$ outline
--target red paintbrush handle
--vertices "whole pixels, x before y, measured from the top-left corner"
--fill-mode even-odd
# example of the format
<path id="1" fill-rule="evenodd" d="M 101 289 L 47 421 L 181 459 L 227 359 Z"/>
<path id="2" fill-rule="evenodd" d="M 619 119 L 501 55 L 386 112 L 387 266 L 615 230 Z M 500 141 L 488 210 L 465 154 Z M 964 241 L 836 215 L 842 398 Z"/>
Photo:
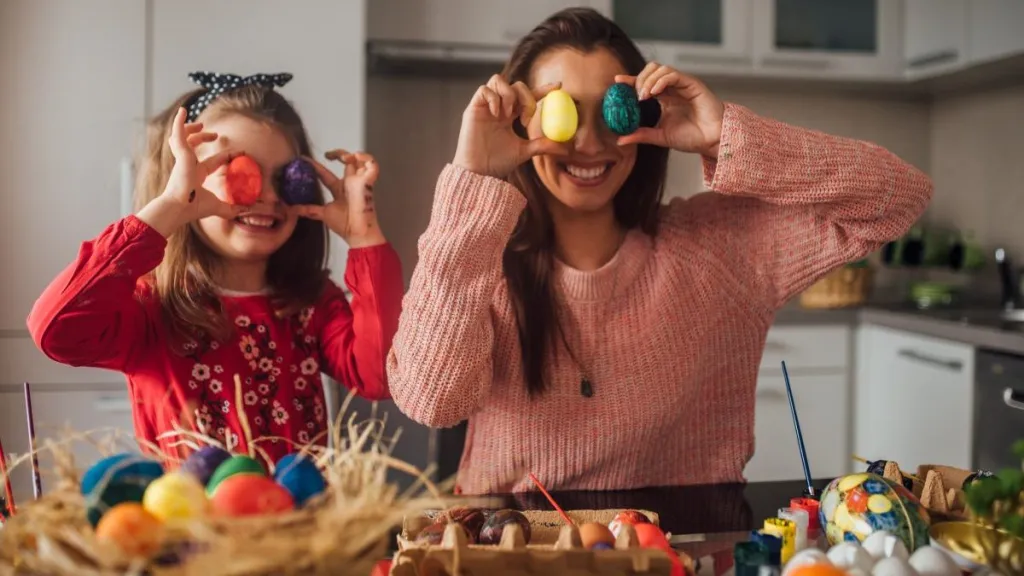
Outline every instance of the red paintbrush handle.
<path id="1" fill-rule="evenodd" d="M 571 526 L 575 526 L 575 524 L 567 515 L 551 496 L 532 472 L 528 475 L 532 481 L 542 493 L 549 502 L 561 516 L 566 523 Z"/>

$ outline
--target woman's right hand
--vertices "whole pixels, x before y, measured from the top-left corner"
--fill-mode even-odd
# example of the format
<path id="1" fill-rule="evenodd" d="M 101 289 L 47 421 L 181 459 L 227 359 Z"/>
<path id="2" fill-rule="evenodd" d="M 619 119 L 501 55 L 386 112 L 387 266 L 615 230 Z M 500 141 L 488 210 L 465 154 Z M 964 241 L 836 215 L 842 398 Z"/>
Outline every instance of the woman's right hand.
<path id="1" fill-rule="evenodd" d="M 523 126 L 529 126 L 538 108 L 537 101 L 553 90 L 559 88 L 559 84 L 549 84 L 532 91 L 522 82 L 508 84 L 500 75 L 493 75 L 486 85 L 479 87 L 464 113 L 456 152 L 453 164 L 475 173 L 504 179 L 520 165 L 534 156 L 543 154 L 561 156 L 568 155 L 571 150 L 570 144 L 555 142 L 543 136 L 530 140 L 523 139 L 515 133 L 513 127 L 514 121 L 519 118 Z"/>
<path id="2" fill-rule="evenodd" d="M 228 219 L 234 218 L 243 211 L 243 207 L 229 204 L 204 188 L 203 184 L 209 176 L 221 166 L 231 160 L 231 152 L 222 151 L 202 161 L 198 160 L 195 149 L 200 144 L 217 140 L 217 134 L 202 131 L 202 123 L 185 124 L 186 110 L 181 107 L 174 118 L 168 143 L 175 161 L 163 193 L 139 212 L 137 216 L 166 237 L 186 223 L 211 216 L 217 216 Z"/>

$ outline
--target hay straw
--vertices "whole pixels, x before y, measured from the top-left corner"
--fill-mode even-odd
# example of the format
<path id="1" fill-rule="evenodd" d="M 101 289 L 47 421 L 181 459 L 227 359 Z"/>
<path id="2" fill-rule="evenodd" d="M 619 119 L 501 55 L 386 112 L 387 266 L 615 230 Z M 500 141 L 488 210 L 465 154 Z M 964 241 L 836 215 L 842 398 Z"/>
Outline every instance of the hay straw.
<path id="1" fill-rule="evenodd" d="M 176 564 L 161 565 L 154 560 L 128 559 L 115 544 L 97 539 L 87 521 L 86 510 L 92 499 L 81 494 L 81 472 L 76 465 L 69 445 L 94 438 L 97 431 L 69 433 L 59 440 L 45 439 L 37 451 L 12 460 L 9 471 L 43 451 L 53 454 L 56 483 L 41 499 L 22 507 L 0 532 L 0 575 L 17 573 L 108 576 L 127 574 L 228 576 L 262 574 L 368 574 L 375 562 L 385 557 L 388 544 L 404 517 L 447 506 L 451 502 L 423 471 L 390 455 L 395 440 L 385 438 L 383 418 L 357 422 L 354 413 L 343 423 L 343 412 L 328 426 L 334 446 L 303 445 L 299 450 L 322 468 L 328 489 L 310 500 L 303 508 L 278 515 L 238 518 L 212 517 L 166 525 L 165 549 L 184 551 Z M 218 445 L 217 440 L 194 431 L 177 429 L 160 436 L 164 439 L 178 438 L 188 445 Z M 398 487 L 387 482 L 387 472 L 394 468 L 415 478 L 414 488 L 399 495 Z M 137 442 L 164 462 L 177 461 L 146 442 Z M 113 441 L 100 452 L 113 453 Z M 269 440 L 255 437 L 250 446 Z M 344 403 L 346 410 L 351 400 L 351 394 Z"/>

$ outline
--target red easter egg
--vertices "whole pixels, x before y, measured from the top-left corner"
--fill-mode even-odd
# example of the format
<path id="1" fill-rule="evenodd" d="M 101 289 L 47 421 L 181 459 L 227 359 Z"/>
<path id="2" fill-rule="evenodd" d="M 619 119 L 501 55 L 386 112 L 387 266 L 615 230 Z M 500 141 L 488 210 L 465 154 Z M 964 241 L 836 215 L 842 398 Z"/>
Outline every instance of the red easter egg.
<path id="1" fill-rule="evenodd" d="M 215 513 L 226 516 L 243 516 L 273 514 L 289 511 L 295 508 L 293 497 L 288 491 L 268 477 L 254 474 L 238 474 L 227 478 L 220 483 L 211 499 L 211 505 Z"/>
<path id="2" fill-rule="evenodd" d="M 664 533 L 658 526 L 648 523 L 634 524 L 633 527 L 637 535 L 638 543 L 643 548 L 672 549 Z"/>
<path id="3" fill-rule="evenodd" d="M 262 174 L 259 165 L 250 156 L 242 155 L 231 160 L 227 165 L 226 182 L 228 203 L 247 206 L 255 204 L 259 198 L 262 187 Z"/>

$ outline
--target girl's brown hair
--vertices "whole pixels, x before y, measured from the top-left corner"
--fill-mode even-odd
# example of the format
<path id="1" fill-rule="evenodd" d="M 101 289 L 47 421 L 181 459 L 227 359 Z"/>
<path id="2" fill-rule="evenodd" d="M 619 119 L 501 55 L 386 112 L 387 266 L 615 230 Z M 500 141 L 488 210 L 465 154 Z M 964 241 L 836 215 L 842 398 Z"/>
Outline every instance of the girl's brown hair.
<path id="1" fill-rule="evenodd" d="M 545 202 L 547 192 L 530 161 L 521 165 L 509 180 L 526 195 L 528 203 L 504 252 L 503 267 L 517 324 L 525 384 L 531 396 L 541 395 L 548 388 L 547 357 L 556 353 L 561 329 L 552 283 L 554 235 L 554 224 Z M 619 26 L 591 8 L 570 8 L 554 14 L 519 41 L 503 71 L 504 79 L 510 83 L 521 81 L 527 84 L 533 65 L 538 57 L 552 49 L 568 48 L 586 52 L 603 49 L 615 55 L 629 75 L 637 75 L 647 63 L 638 48 Z M 639 145 L 634 168 L 613 200 L 616 219 L 626 229 L 638 228 L 650 235 L 656 234 L 659 208 L 662 200 L 668 157 L 668 149 L 649 145 Z"/>
<path id="2" fill-rule="evenodd" d="M 216 296 L 217 287 L 213 279 L 221 258 L 204 243 L 194 223 L 177 231 L 169 238 L 163 259 L 148 280 L 160 302 L 163 316 L 173 335 L 183 340 L 198 339 L 224 339 L 230 336 L 232 328 Z M 324 223 L 300 217 L 292 235 L 282 247 L 270 257 L 267 269 L 267 282 L 282 316 L 292 315 L 315 302 L 320 295 L 327 277 L 328 234 Z M 216 97 L 203 112 L 201 119 L 206 120 L 225 114 L 239 114 L 277 129 L 291 141 L 297 154 L 311 156 L 311 149 L 305 128 L 295 108 L 279 93 L 265 87 L 245 86 Z M 136 186 L 135 209 L 139 210 L 162 193 L 175 162 L 168 143 L 174 117 L 178 109 L 206 90 L 198 89 L 185 94 L 149 122 L 147 133 L 147 144 Z M 322 189 L 316 202 L 323 204 Z"/>

